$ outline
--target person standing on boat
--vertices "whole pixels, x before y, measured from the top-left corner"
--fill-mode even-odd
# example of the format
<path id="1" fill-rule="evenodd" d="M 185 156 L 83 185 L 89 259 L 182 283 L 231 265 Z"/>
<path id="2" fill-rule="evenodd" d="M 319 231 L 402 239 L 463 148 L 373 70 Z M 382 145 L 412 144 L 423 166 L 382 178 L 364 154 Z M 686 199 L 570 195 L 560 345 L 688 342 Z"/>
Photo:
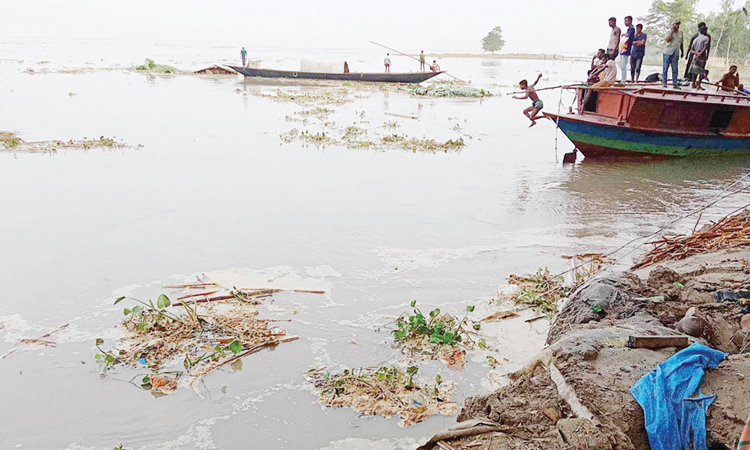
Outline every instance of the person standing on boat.
<path id="1" fill-rule="evenodd" d="M 624 19 L 626 29 L 626 33 L 623 37 L 623 42 L 620 55 L 622 55 L 621 64 L 621 80 L 624 84 L 627 80 L 628 65 L 629 59 L 632 53 L 632 44 L 635 34 L 635 30 L 632 24 L 632 16 L 626 16 Z M 631 80 L 632 82 L 632 75 Z"/>
<path id="2" fill-rule="evenodd" d="M 532 105 L 524 110 L 523 109 L 523 114 L 531 121 L 530 128 L 536 124 L 536 117 L 543 107 L 543 103 L 539 98 L 534 88 L 543 75 L 539 74 L 535 82 L 529 87 L 527 80 L 521 80 L 519 84 L 520 88 L 525 91 L 525 95 L 521 97 L 517 96 L 513 96 L 512 98 L 521 100 L 528 99 L 532 100 Z"/>
<path id="3" fill-rule="evenodd" d="M 244 67 L 246 63 L 246 60 L 247 52 L 243 46 L 240 53 L 242 65 Z"/>
<path id="4" fill-rule="evenodd" d="M 609 25 L 611 28 L 610 39 L 607 48 L 607 52 L 609 55 L 611 60 L 613 60 L 617 57 L 619 50 L 620 41 L 621 33 L 621 29 L 616 26 L 616 18 L 612 17 L 609 20 Z"/>
<path id="5" fill-rule="evenodd" d="M 645 55 L 645 48 L 647 40 L 647 35 L 642 32 L 643 27 L 642 24 L 637 24 L 635 28 L 635 34 L 633 38 L 630 58 L 631 80 L 637 82 L 639 79 L 643 59 Z"/>
<path id="6" fill-rule="evenodd" d="M 708 46 L 710 41 L 708 35 L 706 26 L 700 27 L 699 35 L 693 39 L 689 50 L 691 55 L 690 58 L 691 61 L 689 69 L 690 77 L 693 80 L 692 85 L 693 89 L 702 90 L 701 83 L 704 76 L 708 50 Z"/>
<path id="7" fill-rule="evenodd" d="M 424 51 L 422 50 L 420 53 L 419 59 L 420 63 L 420 72 L 425 72 L 426 67 L 426 63 Z"/>
<path id="8" fill-rule="evenodd" d="M 687 66 L 685 72 L 685 78 L 692 79 L 690 72 L 690 68 L 692 61 L 693 55 L 691 51 L 686 56 L 687 62 Z M 700 22 L 698 25 L 698 32 L 694 34 L 691 38 L 688 48 L 692 48 L 693 43 L 696 38 L 700 35 L 700 29 L 706 26 L 705 22 Z M 706 60 L 710 54 L 711 36 L 710 34 L 706 33 L 708 37 L 708 43 L 706 53 Z"/>
<path id="9" fill-rule="evenodd" d="M 667 44 L 663 51 L 662 84 L 666 89 L 667 83 L 667 75 L 668 69 L 671 65 L 672 73 L 672 81 L 674 89 L 680 89 L 678 85 L 678 69 L 679 59 L 684 55 L 683 36 L 679 30 L 681 22 L 677 19 L 672 25 L 672 29 L 666 39 Z"/>
<path id="10" fill-rule="evenodd" d="M 390 71 L 391 61 L 389 57 L 389 53 L 387 53 L 385 59 L 384 58 L 385 73 L 390 73 Z"/>

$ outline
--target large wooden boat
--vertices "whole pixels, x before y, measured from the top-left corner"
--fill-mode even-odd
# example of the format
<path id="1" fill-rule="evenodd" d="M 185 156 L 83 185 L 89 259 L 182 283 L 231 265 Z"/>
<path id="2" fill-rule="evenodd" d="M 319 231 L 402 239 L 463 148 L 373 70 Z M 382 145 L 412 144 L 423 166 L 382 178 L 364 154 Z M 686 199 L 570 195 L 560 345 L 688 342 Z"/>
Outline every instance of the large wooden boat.
<path id="1" fill-rule="evenodd" d="M 278 78 L 297 79 L 309 79 L 330 80 L 353 81 L 384 82 L 397 83 L 419 83 L 425 81 L 442 73 L 442 71 L 432 72 L 396 73 L 333 73 L 289 71 L 266 69 L 259 69 L 234 66 L 229 66 L 234 70 L 242 74 L 246 77 Z"/>
<path id="2" fill-rule="evenodd" d="M 543 114 L 552 120 L 587 158 L 653 156 L 662 157 L 719 154 L 742 152 L 750 154 L 750 96 L 738 93 L 715 91 L 715 87 L 708 87 L 709 91 L 696 91 L 686 87 L 681 90 L 636 84 L 630 86 L 599 88 L 588 86 L 575 86 L 577 109 L 564 114 L 547 113 Z"/>

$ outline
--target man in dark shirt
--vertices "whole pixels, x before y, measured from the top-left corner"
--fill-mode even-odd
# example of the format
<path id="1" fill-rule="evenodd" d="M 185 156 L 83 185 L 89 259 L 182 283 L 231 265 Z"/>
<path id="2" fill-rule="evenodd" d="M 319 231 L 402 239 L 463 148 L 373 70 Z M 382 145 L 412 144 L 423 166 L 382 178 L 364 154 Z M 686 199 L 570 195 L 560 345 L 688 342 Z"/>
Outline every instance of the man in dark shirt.
<path id="1" fill-rule="evenodd" d="M 621 61 L 621 80 L 623 83 L 627 81 L 627 68 L 632 49 L 632 44 L 635 33 L 635 29 L 632 25 L 632 16 L 626 16 L 624 19 L 626 30 L 626 34 L 622 38 L 622 42 L 623 42 L 620 54 L 622 56 Z"/>
<path id="2" fill-rule="evenodd" d="M 632 46 L 630 57 L 631 71 L 631 80 L 636 82 L 639 80 L 640 72 L 645 52 L 645 48 L 647 40 L 647 35 L 642 32 L 643 24 L 637 24 L 635 28 L 635 33 L 633 37 Z"/>

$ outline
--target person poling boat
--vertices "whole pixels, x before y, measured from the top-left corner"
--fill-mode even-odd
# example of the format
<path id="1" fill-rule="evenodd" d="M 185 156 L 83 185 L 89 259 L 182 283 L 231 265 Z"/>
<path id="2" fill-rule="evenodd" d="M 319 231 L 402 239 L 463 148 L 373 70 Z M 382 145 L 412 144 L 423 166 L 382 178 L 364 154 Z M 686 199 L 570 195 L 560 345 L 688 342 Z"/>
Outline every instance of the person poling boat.
<path id="1" fill-rule="evenodd" d="M 530 127 L 536 125 L 536 116 L 543 108 L 543 103 L 539 98 L 534 88 L 543 75 L 539 74 L 535 82 L 529 86 L 527 80 L 521 80 L 519 84 L 520 88 L 525 91 L 525 95 L 521 97 L 517 96 L 513 96 L 514 99 L 530 99 L 533 105 L 523 110 L 523 114 L 531 121 Z"/>

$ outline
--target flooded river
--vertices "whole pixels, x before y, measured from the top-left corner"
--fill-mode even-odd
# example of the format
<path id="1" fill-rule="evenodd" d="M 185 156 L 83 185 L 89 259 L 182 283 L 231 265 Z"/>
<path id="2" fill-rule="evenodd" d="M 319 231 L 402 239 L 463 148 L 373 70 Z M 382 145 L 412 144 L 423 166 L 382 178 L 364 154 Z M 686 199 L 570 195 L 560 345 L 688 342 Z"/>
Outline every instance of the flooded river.
<path id="1" fill-rule="evenodd" d="M 0 150 L 0 355 L 62 325 L 71 324 L 50 338 L 58 345 L 40 348 L 23 347 L 0 362 L 0 448 L 49 449 L 110 449 L 120 444 L 129 449 L 406 449 L 456 420 L 442 415 L 402 430 L 393 419 L 360 416 L 349 409 L 322 409 L 304 378 L 304 371 L 324 366 L 332 369 L 388 364 L 399 358 L 387 328 L 412 302 L 458 314 L 468 305 L 486 305 L 511 273 L 529 273 L 546 266 L 556 273 L 571 267 L 562 256 L 586 252 L 610 252 L 709 201 L 750 169 L 750 158 L 735 158 L 606 163 L 581 160 L 565 167 L 559 162 L 573 145 L 546 120 L 531 129 L 520 111 L 529 104 L 506 95 L 520 79 L 544 73 L 540 88 L 575 81 L 585 74 L 587 62 L 440 58 L 442 68 L 498 95 L 482 99 L 418 97 L 394 87 L 330 84 L 280 85 L 245 82 L 242 78 L 149 75 L 126 69 L 146 58 L 192 70 L 226 60 L 239 49 L 182 46 L 130 48 L 129 52 L 112 52 L 106 42 L 69 43 L 72 49 L 56 51 L 66 43 L 7 41 L 0 46 L 0 130 L 15 131 L 26 141 L 116 137 L 129 147 L 35 153 Z M 167 285 L 191 281 L 201 274 L 236 277 L 266 285 L 314 286 L 327 294 L 279 293 L 274 304 L 298 311 L 283 326 L 300 340 L 244 358 L 241 370 L 228 368 L 207 376 L 197 391 L 183 389 L 159 399 L 130 382 L 139 372 L 122 368 L 105 373 L 94 358 L 94 339 L 114 340 L 123 309 L 112 302 L 121 295 L 154 300 Z M 328 120 L 333 130 L 355 125 L 373 137 L 391 132 L 439 141 L 462 138 L 466 145 L 458 151 L 421 152 L 285 142 L 279 137 L 293 129 L 323 131 Z M 499 374 L 515 369 L 543 346 L 547 323 L 510 322 L 498 330 L 498 350 L 508 360 L 495 370 Z M 438 372 L 457 384 L 456 401 L 490 391 L 489 367 L 471 359 L 463 371 L 449 371 L 439 362 L 424 364 L 424 373 Z M 352 70 L 380 70 L 378 50 L 353 58 L 341 51 L 309 56 L 311 60 L 347 60 Z M 296 69 L 303 54 L 267 49 L 258 53 L 265 66 Z M 704 212 L 702 222 L 715 219 L 749 202 L 750 196 L 740 192 Z M 300 96 L 330 92 L 346 101 L 304 105 L 279 98 L 279 92 Z M 325 120 L 303 119 L 299 113 L 317 106 L 332 110 Z M 560 91 L 540 92 L 548 110 L 557 110 Z M 397 58 L 393 70 L 416 70 L 418 63 Z M 675 224 L 673 232 L 688 232 L 696 223 L 694 218 Z"/>

